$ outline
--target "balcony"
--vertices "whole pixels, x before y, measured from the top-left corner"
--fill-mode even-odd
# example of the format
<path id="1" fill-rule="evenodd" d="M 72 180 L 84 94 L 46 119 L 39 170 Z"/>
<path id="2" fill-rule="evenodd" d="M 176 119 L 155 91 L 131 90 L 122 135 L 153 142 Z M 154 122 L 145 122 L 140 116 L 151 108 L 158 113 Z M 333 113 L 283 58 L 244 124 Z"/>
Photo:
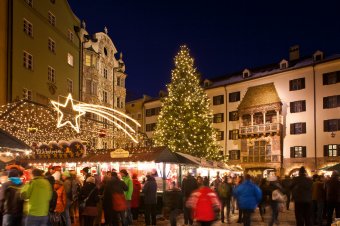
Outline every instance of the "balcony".
<path id="1" fill-rule="evenodd" d="M 280 130 L 280 123 L 268 123 L 264 124 L 260 124 L 251 126 L 241 126 L 239 132 L 240 135 L 247 135 L 260 134 L 273 133 L 278 133 Z"/>

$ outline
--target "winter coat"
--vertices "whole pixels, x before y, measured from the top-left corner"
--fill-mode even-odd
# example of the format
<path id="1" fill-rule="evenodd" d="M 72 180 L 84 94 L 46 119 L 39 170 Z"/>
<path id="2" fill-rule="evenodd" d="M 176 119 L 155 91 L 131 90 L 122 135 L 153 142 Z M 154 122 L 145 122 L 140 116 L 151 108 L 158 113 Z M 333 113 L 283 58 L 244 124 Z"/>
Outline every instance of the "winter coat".
<path id="1" fill-rule="evenodd" d="M 72 182 L 71 178 L 66 178 L 68 179 L 65 179 L 64 183 L 63 183 L 66 195 L 67 200 L 72 201 L 73 198 L 72 193 Z"/>
<path id="2" fill-rule="evenodd" d="M 190 197 L 191 193 L 198 188 L 198 186 L 197 182 L 195 178 L 191 176 L 186 177 L 188 178 L 183 179 L 182 183 L 182 187 L 181 188 L 184 198 L 186 198 L 186 199 Z"/>
<path id="3" fill-rule="evenodd" d="M 133 191 L 131 201 L 131 208 L 137 208 L 139 205 L 140 195 L 141 187 L 141 183 L 136 179 L 134 179 L 132 180 L 133 184 Z"/>
<path id="4" fill-rule="evenodd" d="M 206 222 L 213 221 L 217 219 L 217 214 L 220 210 L 221 206 L 216 193 L 211 189 L 209 187 L 203 186 L 197 190 L 193 191 L 186 204 L 186 206 L 193 209 L 193 218 L 198 221 Z"/>
<path id="5" fill-rule="evenodd" d="M 262 193 L 259 187 L 249 180 L 245 180 L 244 182 L 234 188 L 236 189 L 233 190 L 233 194 L 236 198 L 240 209 L 251 209 L 251 210 L 255 209 L 262 198 Z"/>
<path id="6" fill-rule="evenodd" d="M 128 190 L 124 192 L 125 198 L 127 200 L 131 200 L 132 195 L 133 191 L 133 184 L 131 178 L 129 176 L 125 176 L 123 177 L 122 178 L 123 182 L 124 181 L 128 188 Z"/>
<path id="7" fill-rule="evenodd" d="M 11 177 L 8 182 L 6 182 L 1 186 L 0 191 L 0 209 L 1 213 L 5 214 L 18 215 L 22 215 L 23 211 L 23 199 L 21 199 L 20 195 L 20 191 L 22 187 L 22 183 L 19 177 Z"/>
<path id="8" fill-rule="evenodd" d="M 144 204 L 157 204 L 157 184 L 154 177 L 150 176 L 147 180 L 143 187 L 142 191 L 144 194 Z"/>
<path id="9" fill-rule="evenodd" d="M 50 184 L 49 181 L 40 176 L 36 177 L 28 183 L 24 185 L 21 191 L 21 195 L 23 199 L 29 199 L 28 204 L 28 214 L 32 216 L 46 216 L 48 215 L 49 207 L 49 203 L 52 196 L 52 189 Z"/>
<path id="10" fill-rule="evenodd" d="M 66 207 L 66 194 L 65 189 L 61 181 L 56 181 L 54 185 L 54 190 L 56 191 L 57 195 L 57 201 L 56 203 L 55 212 L 61 213 L 64 212 L 64 211 Z"/>
<path id="11" fill-rule="evenodd" d="M 307 203 L 312 202 L 312 183 L 313 183 L 312 179 L 308 178 L 305 176 L 300 176 L 293 178 L 292 182 L 291 187 L 292 194 L 295 202 L 303 202 Z"/>
<path id="12" fill-rule="evenodd" d="M 340 203 L 340 182 L 338 178 L 336 177 L 331 177 L 331 179 L 330 180 L 326 182 L 325 186 L 326 194 L 326 198 L 327 202 L 335 202 Z"/>
<path id="13" fill-rule="evenodd" d="M 180 209 L 182 205 L 182 192 L 178 189 L 172 189 L 164 192 L 164 207 L 166 207 L 171 211 L 176 209 Z"/>
<path id="14" fill-rule="evenodd" d="M 125 194 L 123 192 L 128 190 L 126 183 L 118 178 L 114 177 L 110 180 L 108 180 L 104 186 L 103 197 L 103 207 L 108 210 L 112 210 L 112 197 L 113 193 Z"/>
<path id="15" fill-rule="evenodd" d="M 99 191 L 95 184 L 90 182 L 85 182 L 84 186 L 81 188 L 80 195 L 80 201 L 84 201 L 88 196 L 89 198 L 87 199 L 86 206 L 92 206 L 90 207 L 97 206 L 99 199 Z M 93 190 L 92 194 L 91 192 L 92 190 Z M 111 198 L 110 201 L 112 200 Z M 91 195 L 89 194 L 91 193 Z"/>

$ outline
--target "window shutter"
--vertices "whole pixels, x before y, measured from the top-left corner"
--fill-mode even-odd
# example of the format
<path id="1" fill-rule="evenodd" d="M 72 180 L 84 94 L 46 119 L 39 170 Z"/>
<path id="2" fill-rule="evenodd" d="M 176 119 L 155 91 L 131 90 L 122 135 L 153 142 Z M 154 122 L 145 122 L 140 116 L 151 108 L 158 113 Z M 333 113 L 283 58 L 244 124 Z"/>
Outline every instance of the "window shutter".
<path id="1" fill-rule="evenodd" d="M 336 79 L 337 83 L 340 83 L 340 71 L 337 71 L 336 76 L 337 74 L 337 81 Z"/>
<path id="2" fill-rule="evenodd" d="M 337 95 L 337 105 L 335 106 L 340 107 L 340 95 Z"/>
<path id="3" fill-rule="evenodd" d="M 338 145 L 337 146 L 337 156 L 340 156 L 340 144 Z"/>
<path id="4" fill-rule="evenodd" d="M 324 157 L 330 156 L 327 154 L 329 154 L 328 151 L 328 145 L 324 145 Z"/>
<path id="5" fill-rule="evenodd" d="M 294 113 L 295 112 L 294 109 L 294 102 L 290 102 L 290 113 Z"/>
<path id="6" fill-rule="evenodd" d="M 290 124 L 290 134 L 295 134 L 295 129 L 294 131 L 295 124 Z"/>
<path id="7" fill-rule="evenodd" d="M 306 101 L 304 99 L 302 102 L 302 110 L 305 111 L 306 111 Z"/>
<path id="8" fill-rule="evenodd" d="M 302 149 L 302 157 L 306 157 L 306 146 L 303 146 Z"/>
<path id="9" fill-rule="evenodd" d="M 328 97 L 324 97 L 323 100 L 323 109 L 329 108 L 327 106 L 327 103 Z"/>
<path id="10" fill-rule="evenodd" d="M 328 132 L 329 131 L 329 127 L 328 120 L 324 120 L 324 132 Z"/>
<path id="11" fill-rule="evenodd" d="M 295 157 L 294 148 L 295 147 L 290 147 L 290 158 L 294 158 Z"/>
<path id="12" fill-rule="evenodd" d="M 302 123 L 302 133 L 306 133 L 306 123 Z"/>
<path id="13" fill-rule="evenodd" d="M 337 122 L 337 128 L 338 126 L 337 131 L 339 131 L 340 129 L 340 119 L 338 119 Z"/>
<path id="14" fill-rule="evenodd" d="M 305 78 L 302 78 L 301 81 L 301 89 L 304 89 L 305 87 Z"/>
<path id="15" fill-rule="evenodd" d="M 326 78 L 328 78 L 327 74 L 323 74 L 323 85 L 327 85 L 328 83 L 328 79 Z"/>
<path id="16" fill-rule="evenodd" d="M 229 140 L 232 140 L 232 130 L 229 130 Z"/>
<path id="17" fill-rule="evenodd" d="M 221 113 L 221 122 L 224 122 L 224 113 Z"/>
<path id="18" fill-rule="evenodd" d="M 292 91 L 292 82 L 294 81 L 290 80 L 289 83 L 289 90 Z"/>
<path id="19" fill-rule="evenodd" d="M 236 155 L 236 160 L 239 160 L 240 158 L 240 150 L 236 150 L 237 156 Z"/>

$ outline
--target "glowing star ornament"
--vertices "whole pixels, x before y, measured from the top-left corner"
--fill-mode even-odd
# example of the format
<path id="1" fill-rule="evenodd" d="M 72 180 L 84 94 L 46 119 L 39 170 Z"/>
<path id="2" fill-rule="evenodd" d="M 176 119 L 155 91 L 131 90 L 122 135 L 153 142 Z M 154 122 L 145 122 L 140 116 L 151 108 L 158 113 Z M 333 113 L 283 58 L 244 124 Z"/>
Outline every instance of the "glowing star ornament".
<path id="1" fill-rule="evenodd" d="M 84 110 L 74 105 L 72 96 L 73 95 L 69 94 L 64 105 L 60 103 L 55 101 L 51 101 L 52 104 L 57 111 L 58 113 L 58 119 L 57 128 L 63 127 L 64 126 L 68 124 L 78 133 L 80 132 L 80 128 L 79 130 L 80 124 L 80 117 L 86 113 Z M 68 109 L 71 109 L 75 114 L 74 113 L 75 117 L 73 119 L 74 123 L 68 120 L 64 120 L 64 112 L 68 111 Z"/>

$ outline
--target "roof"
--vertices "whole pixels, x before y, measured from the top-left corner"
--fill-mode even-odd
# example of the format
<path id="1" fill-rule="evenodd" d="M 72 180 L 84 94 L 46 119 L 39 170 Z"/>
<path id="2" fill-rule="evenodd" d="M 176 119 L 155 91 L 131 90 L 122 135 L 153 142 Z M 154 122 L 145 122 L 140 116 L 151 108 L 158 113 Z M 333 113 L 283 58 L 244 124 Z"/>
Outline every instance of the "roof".
<path id="1" fill-rule="evenodd" d="M 269 84 L 265 84 L 257 86 L 249 87 L 246 93 L 239 106 L 238 105 L 238 109 L 245 109 L 254 107 L 259 106 L 266 105 L 274 103 L 281 103 L 280 99 L 275 88 L 274 83 L 267 83 Z"/>
<path id="2" fill-rule="evenodd" d="M 24 150 L 31 149 L 30 147 L 23 142 L 6 132 L 0 129 L 0 147 L 5 148 L 11 149 Z"/>

